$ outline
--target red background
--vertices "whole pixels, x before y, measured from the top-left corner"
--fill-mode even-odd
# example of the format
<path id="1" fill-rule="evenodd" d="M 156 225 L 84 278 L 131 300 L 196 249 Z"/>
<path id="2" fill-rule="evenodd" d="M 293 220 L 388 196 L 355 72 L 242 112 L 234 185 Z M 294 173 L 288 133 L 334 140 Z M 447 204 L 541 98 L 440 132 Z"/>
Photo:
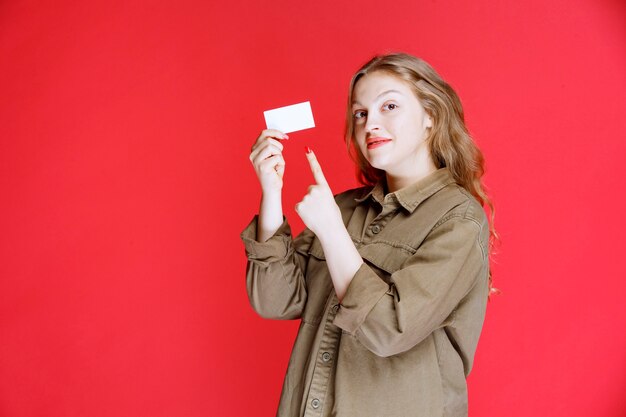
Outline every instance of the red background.
<path id="1" fill-rule="evenodd" d="M 356 186 L 352 165 L 342 145 L 344 109 L 350 75 L 376 52 L 405 51 L 425 58 L 455 87 L 465 105 L 467 124 L 487 159 L 486 183 L 496 205 L 496 225 L 503 239 L 493 267 L 495 282 L 503 293 L 491 300 L 469 383 L 471 416 L 626 416 L 625 212 L 626 96 L 626 3 L 617 0 L 493 1 L 300 2 L 110 1 L 0 2 L 0 416 L 273 416 L 298 323 L 262 320 L 250 309 L 244 288 L 245 255 L 239 235 L 258 208 L 260 190 L 247 153 L 264 124 L 261 111 L 310 99 L 318 127 L 294 134 L 286 147 L 285 212 L 296 233 L 304 227 L 293 209 L 312 181 L 302 147 L 313 147 L 335 193 Z"/>

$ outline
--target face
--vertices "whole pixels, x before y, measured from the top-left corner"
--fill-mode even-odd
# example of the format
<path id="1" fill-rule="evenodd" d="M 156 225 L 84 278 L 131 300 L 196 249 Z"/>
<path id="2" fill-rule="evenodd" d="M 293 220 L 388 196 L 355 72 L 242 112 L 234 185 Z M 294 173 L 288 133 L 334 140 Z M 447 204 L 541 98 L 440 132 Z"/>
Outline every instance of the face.
<path id="1" fill-rule="evenodd" d="M 432 120 L 421 104 L 408 83 L 398 77 L 382 72 L 372 72 L 357 80 L 353 93 L 352 113 L 354 122 L 354 133 L 359 149 L 371 166 L 383 170 L 389 175 L 404 177 L 411 177 L 426 169 L 434 167 L 425 139 L 427 128 L 432 127 Z"/>

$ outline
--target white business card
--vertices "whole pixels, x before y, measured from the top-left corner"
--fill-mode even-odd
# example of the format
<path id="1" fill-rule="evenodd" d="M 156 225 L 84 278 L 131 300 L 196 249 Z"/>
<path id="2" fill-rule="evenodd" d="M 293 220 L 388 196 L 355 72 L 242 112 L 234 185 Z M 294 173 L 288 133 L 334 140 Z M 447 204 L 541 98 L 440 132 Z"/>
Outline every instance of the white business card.
<path id="1" fill-rule="evenodd" d="M 315 125 L 311 108 L 309 101 L 270 110 L 264 111 L 265 122 L 268 129 L 276 129 L 284 133 L 288 133 L 315 127 Z"/>

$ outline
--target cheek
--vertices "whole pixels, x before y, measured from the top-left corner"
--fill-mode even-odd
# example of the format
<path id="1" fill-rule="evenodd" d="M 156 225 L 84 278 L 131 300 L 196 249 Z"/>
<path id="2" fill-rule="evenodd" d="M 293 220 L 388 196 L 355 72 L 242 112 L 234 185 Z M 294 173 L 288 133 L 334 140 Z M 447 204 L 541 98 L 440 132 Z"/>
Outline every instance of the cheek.
<path id="1" fill-rule="evenodd" d="M 365 138 L 365 132 L 362 126 L 360 125 L 355 125 L 353 130 L 354 136 L 359 146 L 364 142 Z"/>
<path id="2" fill-rule="evenodd" d="M 412 118 L 406 118 L 402 120 L 397 124 L 397 128 L 398 132 L 408 137 L 413 137 L 420 136 L 424 130 L 424 126 L 421 125 L 420 121 L 416 120 L 418 119 L 414 117 Z"/>

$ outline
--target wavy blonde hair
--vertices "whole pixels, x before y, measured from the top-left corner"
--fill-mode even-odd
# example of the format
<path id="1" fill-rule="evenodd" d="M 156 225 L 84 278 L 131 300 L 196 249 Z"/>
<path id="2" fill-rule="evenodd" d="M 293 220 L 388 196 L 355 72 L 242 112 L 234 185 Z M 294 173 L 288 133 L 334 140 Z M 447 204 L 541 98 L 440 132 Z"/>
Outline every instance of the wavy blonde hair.
<path id="1" fill-rule="evenodd" d="M 385 171 L 372 167 L 359 150 L 354 133 L 354 118 L 352 112 L 353 93 L 356 83 L 365 75 L 376 71 L 389 74 L 409 83 L 420 102 L 433 121 L 433 126 L 429 129 L 426 139 L 433 162 L 437 168 L 448 167 L 456 182 L 474 196 L 481 205 L 489 207 L 489 248 L 490 260 L 495 251 L 495 242 L 500 240 L 494 226 L 495 209 L 486 191 L 481 179 L 484 173 L 484 157 L 470 135 L 464 121 L 464 113 L 459 97 L 449 84 L 424 60 L 405 53 L 393 53 L 385 55 L 377 55 L 359 69 L 352 78 L 348 96 L 345 130 L 345 138 L 349 154 L 356 164 L 358 181 L 364 185 L 373 185 L 385 176 Z M 489 282 L 490 294 L 500 292 L 491 285 L 493 281 L 490 267 Z"/>

